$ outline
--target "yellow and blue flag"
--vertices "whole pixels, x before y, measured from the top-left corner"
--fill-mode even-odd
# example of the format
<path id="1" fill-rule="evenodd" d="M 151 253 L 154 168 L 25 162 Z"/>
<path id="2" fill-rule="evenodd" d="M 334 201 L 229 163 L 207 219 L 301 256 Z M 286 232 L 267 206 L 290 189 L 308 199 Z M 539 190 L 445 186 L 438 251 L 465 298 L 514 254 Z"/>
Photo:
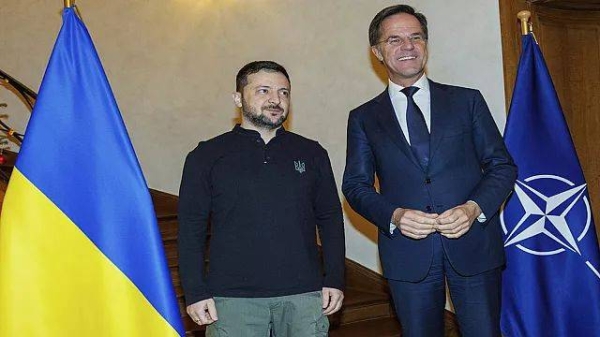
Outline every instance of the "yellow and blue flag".
<path id="1" fill-rule="evenodd" d="M 537 337 L 548 336 L 565 337 L 584 336 L 589 337 L 600 336 L 600 255 L 586 182 L 553 84 L 541 52 L 533 37 L 530 33 L 523 37 L 522 53 L 505 132 L 506 145 L 519 169 L 515 191 L 507 202 L 501 215 L 501 224 L 505 234 L 506 268 L 503 274 L 501 327 L 503 335 L 513 337 Z"/>
<path id="2" fill-rule="evenodd" d="M 183 336 L 184 332 L 149 191 L 107 79 L 89 33 L 72 8 L 66 8 L 63 13 L 63 24 L 54 47 L 13 173 L 5 197 L 0 225 L 0 337 L 29 336 L 119 336 Z"/>

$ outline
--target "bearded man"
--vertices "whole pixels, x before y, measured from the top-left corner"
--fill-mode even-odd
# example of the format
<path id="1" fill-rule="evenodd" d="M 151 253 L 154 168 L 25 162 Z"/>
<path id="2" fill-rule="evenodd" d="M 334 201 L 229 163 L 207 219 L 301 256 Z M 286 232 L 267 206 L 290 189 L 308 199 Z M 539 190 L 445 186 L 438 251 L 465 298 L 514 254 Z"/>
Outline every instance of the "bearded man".
<path id="1" fill-rule="evenodd" d="M 180 274 L 189 316 L 199 325 L 207 325 L 207 336 L 294 336 L 327 336 L 329 325 L 327 316 L 339 310 L 343 300 L 345 248 L 342 211 L 328 154 L 318 143 L 285 130 L 283 124 L 289 113 L 291 88 L 288 72 L 280 65 L 271 61 L 257 61 L 245 65 L 237 74 L 234 102 L 241 110 L 241 123 L 231 131 L 199 144 L 186 158 L 179 196 L 179 252 Z M 211 223 L 209 271 L 205 272 L 205 255 L 209 218 Z M 317 228 L 322 246 L 324 267 L 319 256 L 316 234 Z"/>

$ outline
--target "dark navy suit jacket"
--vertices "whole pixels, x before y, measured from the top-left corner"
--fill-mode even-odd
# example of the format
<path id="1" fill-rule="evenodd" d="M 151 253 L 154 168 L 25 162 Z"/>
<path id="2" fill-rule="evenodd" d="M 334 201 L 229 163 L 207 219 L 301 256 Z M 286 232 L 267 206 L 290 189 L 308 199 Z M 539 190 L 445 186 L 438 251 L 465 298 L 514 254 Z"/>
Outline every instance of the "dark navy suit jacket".
<path id="1" fill-rule="evenodd" d="M 467 233 L 457 239 L 442 239 L 446 255 L 457 272 L 465 276 L 474 275 L 504 265 L 502 233 L 498 217 L 499 208 L 512 189 L 516 178 L 516 167 L 505 147 L 503 140 L 480 92 L 476 90 L 441 84 L 429 80 L 431 97 L 430 159 L 428 168 L 424 169 L 420 166 L 403 134 L 397 119 L 387 90 L 370 101 L 351 111 L 348 124 L 347 156 L 342 188 L 344 194 L 351 207 L 379 228 L 379 250 L 385 276 L 391 279 L 417 282 L 426 276 L 432 261 L 433 245 L 433 235 L 421 240 L 414 240 L 403 235 L 396 229 L 390 235 L 390 223 L 393 212 L 398 207 L 439 214 L 469 200 L 477 202 L 488 220 L 483 223 L 475 222 Z M 379 182 L 379 192 L 374 187 L 375 174 Z"/>

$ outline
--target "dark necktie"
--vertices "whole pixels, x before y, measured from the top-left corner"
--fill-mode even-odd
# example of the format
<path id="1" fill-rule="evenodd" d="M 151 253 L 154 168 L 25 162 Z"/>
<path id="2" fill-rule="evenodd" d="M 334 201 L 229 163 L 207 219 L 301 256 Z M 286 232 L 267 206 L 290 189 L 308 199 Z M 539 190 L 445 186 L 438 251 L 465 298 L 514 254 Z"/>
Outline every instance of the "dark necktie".
<path id="1" fill-rule="evenodd" d="M 407 106 L 406 117 L 411 148 L 414 154 L 423 168 L 426 169 L 428 165 L 429 157 L 429 132 L 423 115 L 421 111 L 414 101 L 413 96 L 419 89 L 418 87 L 411 86 L 403 89 L 400 91 L 407 96 Z"/>

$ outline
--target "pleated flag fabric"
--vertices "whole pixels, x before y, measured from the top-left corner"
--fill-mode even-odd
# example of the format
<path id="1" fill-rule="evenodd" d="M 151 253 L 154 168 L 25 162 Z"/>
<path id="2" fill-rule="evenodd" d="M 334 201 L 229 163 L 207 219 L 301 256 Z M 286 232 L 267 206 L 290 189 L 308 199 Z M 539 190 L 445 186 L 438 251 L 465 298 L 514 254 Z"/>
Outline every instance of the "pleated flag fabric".
<path id="1" fill-rule="evenodd" d="M 63 11 L 63 23 L 42 82 L 38 98 L 5 197 L 0 223 L 0 337 L 45 336 L 67 337 L 72 336 L 184 336 L 183 329 L 149 191 L 107 79 L 89 33 L 72 7 Z"/>

